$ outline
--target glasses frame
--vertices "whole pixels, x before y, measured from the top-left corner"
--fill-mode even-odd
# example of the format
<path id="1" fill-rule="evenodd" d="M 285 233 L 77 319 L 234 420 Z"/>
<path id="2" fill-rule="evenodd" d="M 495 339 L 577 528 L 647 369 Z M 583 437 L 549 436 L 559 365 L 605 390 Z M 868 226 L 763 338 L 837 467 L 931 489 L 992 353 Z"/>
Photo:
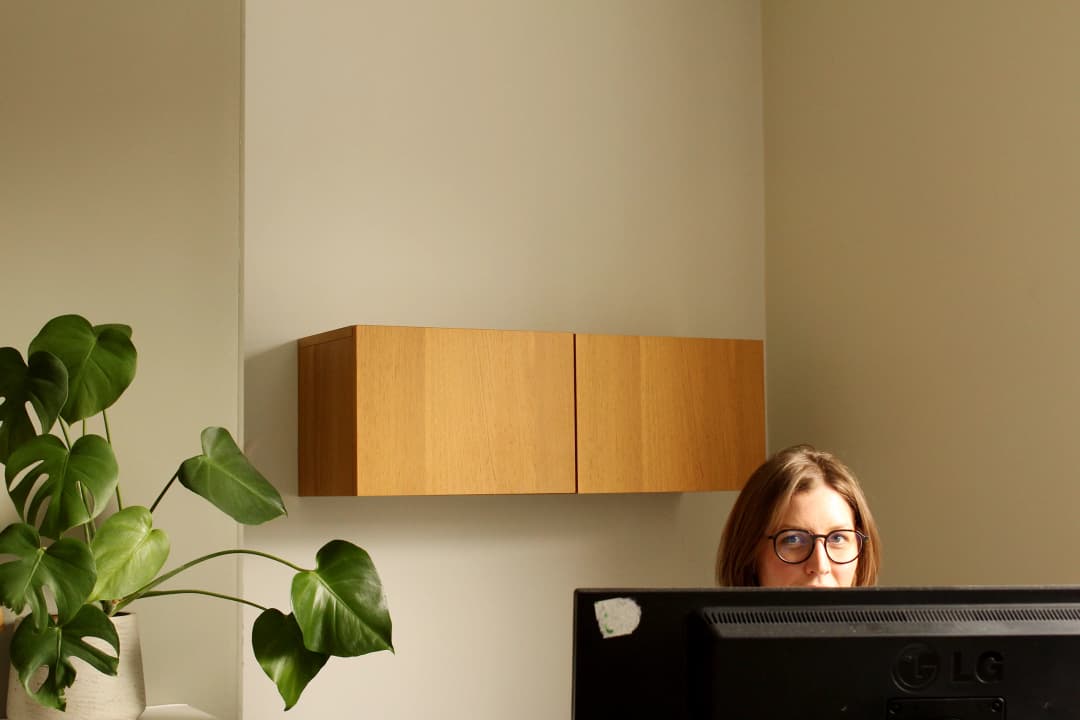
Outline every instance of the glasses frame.
<path id="1" fill-rule="evenodd" d="M 822 546 L 830 562 L 839 565 L 845 565 L 857 561 L 862 554 L 869 539 L 867 535 L 858 530 L 841 528 L 825 534 L 816 534 L 800 528 L 783 528 L 778 530 L 773 534 L 766 536 L 771 542 L 775 555 L 784 563 L 790 565 L 797 565 L 807 562 L 814 554 L 814 549 L 819 538 L 823 540 Z M 798 532 L 810 536 L 812 540 L 811 548 L 806 557 L 798 561 L 790 561 L 781 556 L 777 543 L 778 536 L 790 532 Z M 858 545 L 858 551 L 852 559 L 845 561 L 834 560 L 830 554 L 826 540 L 831 535 L 838 532 L 850 532 L 856 534 Z"/>

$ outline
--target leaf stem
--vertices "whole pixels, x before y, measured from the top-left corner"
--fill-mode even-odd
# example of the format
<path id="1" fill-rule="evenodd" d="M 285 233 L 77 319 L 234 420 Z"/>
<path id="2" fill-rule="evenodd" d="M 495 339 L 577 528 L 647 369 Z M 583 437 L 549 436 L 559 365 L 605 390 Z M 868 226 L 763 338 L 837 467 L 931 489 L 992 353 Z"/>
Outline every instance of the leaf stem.
<path id="1" fill-rule="evenodd" d="M 111 431 L 106 410 L 102 410 L 101 414 L 103 421 L 105 432 L 106 442 L 112 447 L 111 436 Z M 115 489 L 115 496 L 117 504 L 117 511 L 122 510 L 124 506 L 123 504 L 120 486 L 120 483 L 118 482 Z"/>
<path id="2" fill-rule="evenodd" d="M 94 535 L 91 528 L 94 527 L 92 519 L 83 524 L 84 535 L 85 535 L 87 545 L 93 542 Z"/>
<path id="3" fill-rule="evenodd" d="M 159 503 L 172 484 L 179 476 L 179 468 L 166 484 L 155 500 L 149 508 L 150 513 L 152 514 Z"/>
<path id="4" fill-rule="evenodd" d="M 88 520 L 83 525 L 87 543 L 92 542 L 96 533 L 96 527 L 92 516 L 90 510 L 91 501 L 87 497 L 89 490 L 80 483 L 78 487 L 79 496 L 82 501 Z"/>
<path id="5" fill-rule="evenodd" d="M 175 590 L 149 591 L 140 596 L 144 598 L 148 597 L 163 596 L 178 594 L 196 594 L 210 596 L 232 601 L 248 605 L 265 612 L 267 608 L 256 603 L 242 598 L 209 591 L 190 589 L 177 589 Z"/>
<path id="6" fill-rule="evenodd" d="M 119 611 L 135 600 L 148 594 L 156 587 L 182 572 L 200 563 L 219 557 L 232 554 L 249 554 L 273 560 L 289 567 L 298 572 L 308 572 L 305 568 L 300 567 L 273 555 L 259 551 L 246 549 L 229 549 L 205 555 L 190 561 L 156 578 L 147 584 L 119 600 L 113 611 Z"/>

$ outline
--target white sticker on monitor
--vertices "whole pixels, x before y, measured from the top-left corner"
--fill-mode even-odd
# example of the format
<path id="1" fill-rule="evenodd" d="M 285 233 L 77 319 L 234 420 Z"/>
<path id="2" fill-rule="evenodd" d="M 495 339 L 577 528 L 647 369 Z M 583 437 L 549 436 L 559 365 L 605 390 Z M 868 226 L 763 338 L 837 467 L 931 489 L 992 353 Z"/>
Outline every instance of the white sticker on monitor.
<path id="1" fill-rule="evenodd" d="M 594 602 L 594 609 L 600 632 L 603 638 L 608 638 L 628 635 L 634 632 L 640 623 L 641 613 L 641 608 L 635 601 L 629 598 L 621 597 Z"/>

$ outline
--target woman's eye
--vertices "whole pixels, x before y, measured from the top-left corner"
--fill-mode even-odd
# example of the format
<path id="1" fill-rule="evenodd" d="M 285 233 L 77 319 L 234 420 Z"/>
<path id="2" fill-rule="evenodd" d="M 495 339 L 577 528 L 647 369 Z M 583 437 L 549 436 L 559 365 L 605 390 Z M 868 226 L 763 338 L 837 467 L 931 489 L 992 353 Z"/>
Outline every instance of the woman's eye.
<path id="1" fill-rule="evenodd" d="M 851 543 L 851 538 L 848 532 L 833 532 L 828 537 L 828 543 L 832 546 L 841 546 Z"/>
<path id="2" fill-rule="evenodd" d="M 807 543 L 807 539 L 805 535 L 796 533 L 781 535 L 780 541 L 783 545 L 796 547 L 804 545 Z"/>

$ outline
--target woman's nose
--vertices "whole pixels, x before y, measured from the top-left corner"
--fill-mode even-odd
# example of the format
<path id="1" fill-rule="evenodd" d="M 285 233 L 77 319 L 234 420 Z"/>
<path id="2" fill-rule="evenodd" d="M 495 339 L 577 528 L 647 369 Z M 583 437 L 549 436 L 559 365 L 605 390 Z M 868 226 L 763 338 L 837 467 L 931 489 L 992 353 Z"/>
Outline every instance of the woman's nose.
<path id="1" fill-rule="evenodd" d="M 829 574 L 831 571 L 831 562 L 825 549 L 825 538 L 815 538 L 814 550 L 811 556 L 806 562 L 807 572 L 811 574 Z"/>

